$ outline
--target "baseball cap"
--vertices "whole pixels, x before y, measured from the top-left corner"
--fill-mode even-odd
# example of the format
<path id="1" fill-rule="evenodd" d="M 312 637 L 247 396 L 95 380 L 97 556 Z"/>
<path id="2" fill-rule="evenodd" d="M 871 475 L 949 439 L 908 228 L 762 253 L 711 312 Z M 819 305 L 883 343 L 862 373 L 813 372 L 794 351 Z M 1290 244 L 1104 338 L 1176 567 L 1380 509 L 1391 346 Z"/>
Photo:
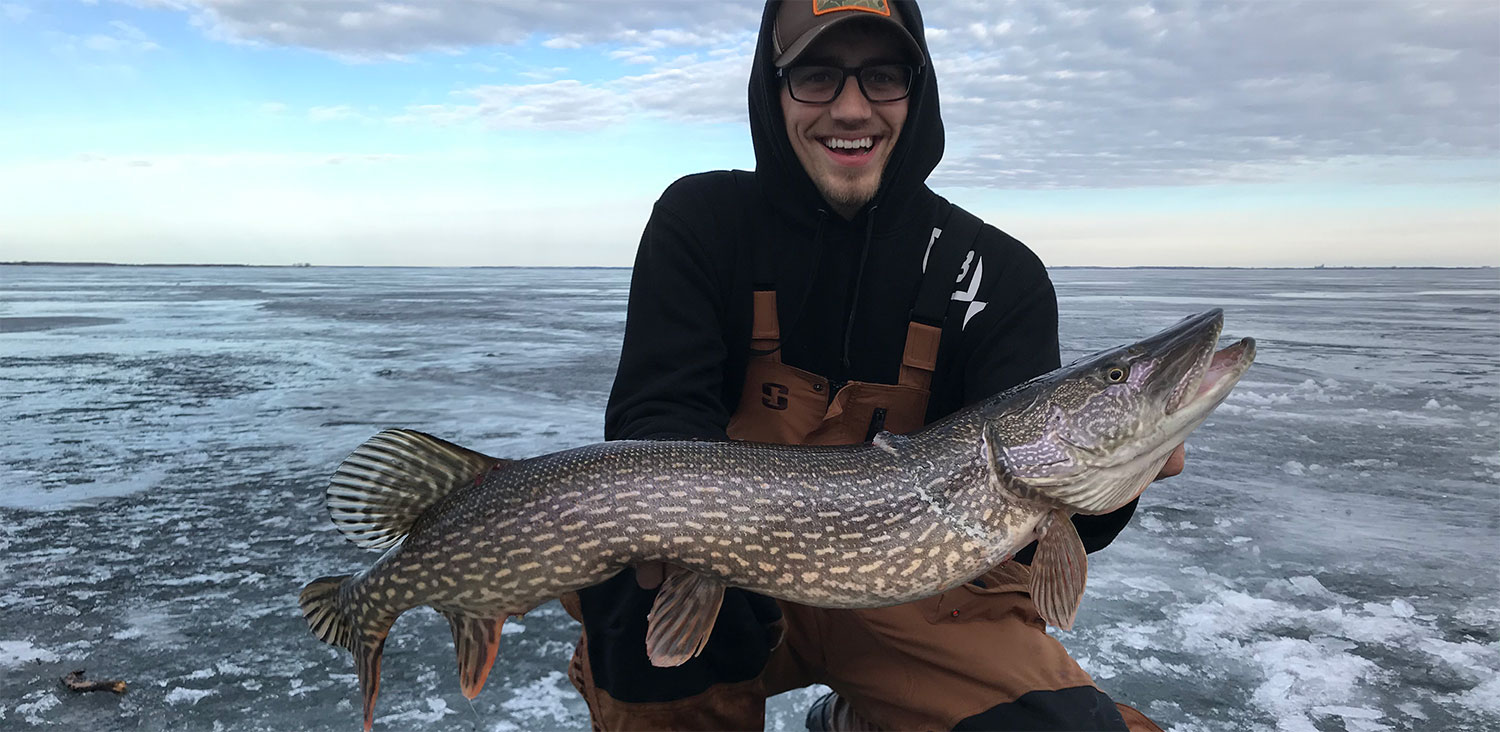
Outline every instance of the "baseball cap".
<path id="1" fill-rule="evenodd" d="M 925 64 L 925 58 L 920 46 L 906 28 L 892 0 L 783 0 L 778 12 L 773 33 L 773 49 L 776 54 L 774 65 L 779 68 L 790 66 L 820 36 L 831 28 L 843 23 L 860 19 L 880 21 L 895 28 L 917 67 Z"/>

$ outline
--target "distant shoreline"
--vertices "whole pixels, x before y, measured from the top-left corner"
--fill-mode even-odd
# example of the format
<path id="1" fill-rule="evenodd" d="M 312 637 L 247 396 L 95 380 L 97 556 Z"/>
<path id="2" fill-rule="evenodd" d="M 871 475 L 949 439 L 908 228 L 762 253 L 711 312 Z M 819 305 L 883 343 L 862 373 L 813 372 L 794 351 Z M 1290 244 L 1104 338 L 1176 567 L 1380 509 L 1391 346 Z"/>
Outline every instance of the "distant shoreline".
<path id="1" fill-rule="evenodd" d="M 282 265 L 271 265 L 220 263 L 138 263 L 23 261 L 0 262 L 0 266 L 103 267 L 210 268 L 267 268 L 304 269 L 319 268 L 326 269 L 349 268 L 374 269 L 543 269 L 612 270 L 630 270 L 629 266 L 571 265 L 313 265 L 302 263 Z M 1273 266 L 1141 265 L 1114 266 L 1108 265 L 1059 265 L 1047 267 L 1050 270 L 1089 269 L 1111 269 L 1128 270 L 1151 269 L 1176 270 L 1456 270 L 1482 270 L 1497 269 L 1496 265 L 1380 265 Z"/>

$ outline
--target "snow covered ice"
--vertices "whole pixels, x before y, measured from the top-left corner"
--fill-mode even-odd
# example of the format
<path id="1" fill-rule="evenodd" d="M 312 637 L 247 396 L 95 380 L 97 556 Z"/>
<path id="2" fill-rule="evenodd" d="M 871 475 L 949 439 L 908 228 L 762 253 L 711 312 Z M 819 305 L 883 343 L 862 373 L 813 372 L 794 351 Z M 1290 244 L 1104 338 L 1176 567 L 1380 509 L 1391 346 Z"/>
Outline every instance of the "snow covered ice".
<path id="1" fill-rule="evenodd" d="M 0 267 L 0 537 L 0 729 L 355 729 L 359 722 L 357 683 L 348 653 L 314 640 L 296 608 L 296 594 L 310 578 L 360 569 L 375 559 L 337 534 L 320 502 L 325 479 L 348 452 L 384 426 L 417 428 L 496 455 L 524 457 L 597 441 L 622 329 L 629 271 L 600 269 L 479 269 Z M 1111 547 L 1091 556 L 1090 583 L 1075 630 L 1058 636 L 1106 691 L 1178 731 L 1500 729 L 1500 431 L 1500 277 L 1495 270 L 1134 270 L 1056 269 L 1065 360 L 1145 336 L 1209 306 L 1226 308 L 1225 338 L 1256 337 L 1258 362 L 1219 411 L 1189 440 L 1187 473 L 1149 488 L 1131 525 Z M 563 674 L 578 627 L 552 602 L 507 628 L 491 679 L 472 705 L 460 695 L 448 625 L 429 610 L 403 615 L 389 636 L 377 729 L 587 730 L 586 710 Z M 768 727 L 796 730 L 816 688 L 771 700 Z M 129 693 L 72 695 L 57 680 L 80 667 L 93 679 L 125 679 Z"/>

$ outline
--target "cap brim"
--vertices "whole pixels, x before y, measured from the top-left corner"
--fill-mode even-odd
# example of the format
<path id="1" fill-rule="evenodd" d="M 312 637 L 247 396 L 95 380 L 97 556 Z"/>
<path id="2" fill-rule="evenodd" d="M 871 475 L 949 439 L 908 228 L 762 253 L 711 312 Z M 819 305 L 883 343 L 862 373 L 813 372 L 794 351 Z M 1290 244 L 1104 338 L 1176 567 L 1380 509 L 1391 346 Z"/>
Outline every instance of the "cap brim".
<path id="1" fill-rule="evenodd" d="M 849 13 L 833 19 L 806 32 L 774 60 L 774 65 L 778 68 L 783 68 L 796 62 L 803 52 L 828 30 L 842 24 L 854 21 L 878 21 L 890 24 L 897 30 L 900 37 L 916 66 L 920 67 L 925 65 L 925 56 L 921 48 L 906 28 L 897 21 L 881 16 L 857 13 Z"/>

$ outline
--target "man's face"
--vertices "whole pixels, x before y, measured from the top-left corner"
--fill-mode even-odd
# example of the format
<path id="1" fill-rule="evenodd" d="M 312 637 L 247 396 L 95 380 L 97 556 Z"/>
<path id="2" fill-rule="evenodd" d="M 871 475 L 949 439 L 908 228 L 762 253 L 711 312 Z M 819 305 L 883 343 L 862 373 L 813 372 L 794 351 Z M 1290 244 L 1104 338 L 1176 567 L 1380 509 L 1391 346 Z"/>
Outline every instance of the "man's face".
<path id="1" fill-rule="evenodd" d="M 906 118 L 910 101 L 905 98 L 892 102 L 872 103 L 862 95 L 856 78 L 849 77 L 837 98 L 827 104 L 810 104 L 794 100 L 783 82 L 781 101 L 788 137 L 797 157 L 827 202 L 845 218 L 852 218 L 855 212 L 876 195 L 882 174 Z M 850 23 L 831 29 L 801 56 L 796 65 L 823 65 L 853 68 L 875 63 L 906 62 L 901 41 L 890 33 L 858 23 Z"/>

